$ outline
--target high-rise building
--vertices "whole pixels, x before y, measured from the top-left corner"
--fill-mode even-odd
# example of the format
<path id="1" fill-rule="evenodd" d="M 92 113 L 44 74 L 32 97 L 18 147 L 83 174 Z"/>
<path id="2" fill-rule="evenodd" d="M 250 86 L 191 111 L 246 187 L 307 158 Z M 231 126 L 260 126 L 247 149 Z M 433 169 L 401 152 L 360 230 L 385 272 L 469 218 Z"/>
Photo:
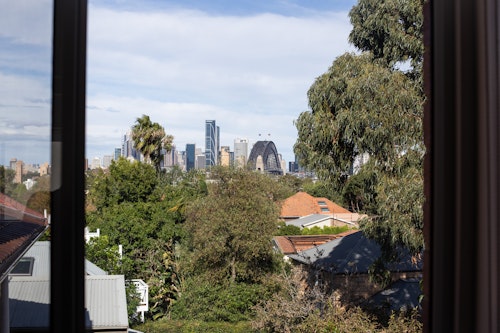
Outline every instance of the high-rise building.
<path id="1" fill-rule="evenodd" d="M 19 160 L 16 160 L 15 167 L 15 174 L 14 183 L 20 183 L 22 182 L 22 178 L 24 165 L 23 161 Z"/>
<path id="2" fill-rule="evenodd" d="M 230 166 L 231 164 L 231 160 L 230 147 L 228 146 L 222 146 L 220 152 L 220 165 L 223 166 Z"/>
<path id="3" fill-rule="evenodd" d="M 170 152 L 164 154 L 164 166 L 167 168 L 174 167 L 172 166 L 178 165 L 178 159 L 177 155 L 178 153 L 175 145 L 172 145 L 171 150 Z"/>
<path id="4" fill-rule="evenodd" d="M 50 166 L 48 162 L 46 162 L 41 165 L 40 164 L 39 172 L 40 176 L 42 176 L 50 174 Z"/>
<path id="5" fill-rule="evenodd" d="M 195 167 L 195 151 L 196 149 L 195 144 L 186 144 L 186 171 L 189 171 Z"/>
<path id="6" fill-rule="evenodd" d="M 118 147 L 116 149 L 115 147 L 114 154 L 114 160 L 117 161 L 122 155 L 122 149 Z"/>
<path id="7" fill-rule="evenodd" d="M 198 169 L 204 169 L 206 165 L 206 155 L 204 154 L 197 154 L 195 158 L 195 168 Z"/>
<path id="8" fill-rule="evenodd" d="M 234 162 L 235 166 L 239 167 L 243 167 L 245 166 L 247 162 L 248 152 L 248 140 L 243 138 L 243 139 L 238 138 L 234 140 Z"/>
<path id="9" fill-rule="evenodd" d="M 205 125 L 205 155 L 206 159 L 205 160 L 205 164 L 207 168 L 217 165 L 217 161 L 219 144 L 219 138 L 220 130 L 218 126 L 216 126 L 216 120 L 206 120 Z"/>
<path id="10" fill-rule="evenodd" d="M 91 163 L 91 169 L 97 169 L 101 168 L 101 159 L 98 157 L 94 157 Z"/>
<path id="11" fill-rule="evenodd" d="M 15 170 L 16 168 L 17 158 L 11 158 L 10 160 L 9 167 L 11 170 Z"/>
<path id="12" fill-rule="evenodd" d="M 140 160 L 140 153 L 134 148 L 134 144 L 129 131 L 128 133 L 123 136 L 122 147 L 122 151 L 121 149 L 122 155 L 120 155 L 126 158 L 132 158 L 136 160 Z"/>
<path id="13" fill-rule="evenodd" d="M 110 168 L 109 167 L 111 164 L 112 159 L 113 161 L 113 156 L 109 155 L 105 155 L 103 156 L 102 165 L 104 169 Z"/>

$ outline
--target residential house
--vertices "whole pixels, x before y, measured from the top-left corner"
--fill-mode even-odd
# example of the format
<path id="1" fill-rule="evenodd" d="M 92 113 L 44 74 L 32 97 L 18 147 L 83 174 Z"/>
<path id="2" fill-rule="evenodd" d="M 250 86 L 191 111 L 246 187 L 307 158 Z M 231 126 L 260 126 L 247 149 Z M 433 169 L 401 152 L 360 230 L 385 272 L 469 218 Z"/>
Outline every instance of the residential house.
<path id="1" fill-rule="evenodd" d="M 48 225 L 48 221 L 44 215 L 28 208 L 24 205 L 16 201 L 4 194 L 0 192 L 0 332 L 9 332 L 9 292 L 8 275 L 15 267 L 23 255 L 46 229 Z"/>
<path id="2" fill-rule="evenodd" d="M 371 282 L 369 275 L 370 267 L 381 254 L 381 250 L 379 244 L 373 240 L 368 239 L 361 231 L 357 231 L 306 250 L 286 255 L 294 262 L 303 266 L 310 274 L 311 283 L 323 286 L 328 289 L 340 292 L 340 301 L 344 303 L 359 304 L 384 289 L 381 285 Z M 421 279 L 423 263 L 422 258 L 416 258 L 410 255 L 407 251 L 401 250 L 399 257 L 387 267 L 390 272 L 391 283 L 399 281 L 410 281 L 407 279 Z"/>
<path id="3" fill-rule="evenodd" d="M 50 285 L 50 242 L 37 242 L 29 249 L 12 272 L 9 278 L 10 320 L 11 332 L 49 332 Z M 110 275 L 89 261 L 85 260 L 85 323 L 88 332 L 108 332 L 115 333 L 128 331 L 128 319 L 124 275 Z"/>
<path id="4" fill-rule="evenodd" d="M 281 208 L 280 218 L 286 221 L 295 219 L 313 214 L 333 215 L 334 214 L 350 214 L 351 212 L 326 198 L 317 198 L 312 196 L 305 192 L 298 192 L 284 201 Z"/>

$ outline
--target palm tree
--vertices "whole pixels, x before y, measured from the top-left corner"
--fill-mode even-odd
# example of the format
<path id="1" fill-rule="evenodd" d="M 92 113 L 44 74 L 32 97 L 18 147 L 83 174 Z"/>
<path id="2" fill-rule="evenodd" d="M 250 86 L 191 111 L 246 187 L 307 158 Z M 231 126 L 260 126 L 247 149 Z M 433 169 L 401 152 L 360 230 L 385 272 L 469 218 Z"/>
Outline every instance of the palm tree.
<path id="1" fill-rule="evenodd" d="M 173 135 L 166 135 L 163 127 L 159 124 L 151 121 L 149 116 L 144 115 L 140 118 L 137 118 L 135 123 L 132 128 L 132 139 L 134 142 L 134 146 L 144 157 L 146 162 L 151 163 L 155 166 L 156 170 L 160 172 L 160 163 L 163 155 L 161 150 L 165 149 L 169 153 L 172 147 Z"/>

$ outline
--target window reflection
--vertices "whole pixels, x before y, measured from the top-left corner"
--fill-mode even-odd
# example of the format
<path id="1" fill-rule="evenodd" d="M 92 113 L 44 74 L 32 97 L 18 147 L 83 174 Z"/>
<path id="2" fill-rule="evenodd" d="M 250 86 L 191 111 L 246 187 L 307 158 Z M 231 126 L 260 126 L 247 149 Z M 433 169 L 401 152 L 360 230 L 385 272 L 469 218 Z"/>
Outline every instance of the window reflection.
<path id="1" fill-rule="evenodd" d="M 27 0 L 23 1 L 0 1 L 0 214 L 0 331 L 30 330 L 34 327 L 49 327 L 49 275 L 39 276 L 31 276 L 34 260 L 23 255 L 42 237 L 49 238 L 46 232 L 50 217 L 50 178 L 51 170 L 50 161 L 51 131 L 52 39 L 53 2 L 46 0 Z M 44 265 L 51 264 L 48 259 Z"/>

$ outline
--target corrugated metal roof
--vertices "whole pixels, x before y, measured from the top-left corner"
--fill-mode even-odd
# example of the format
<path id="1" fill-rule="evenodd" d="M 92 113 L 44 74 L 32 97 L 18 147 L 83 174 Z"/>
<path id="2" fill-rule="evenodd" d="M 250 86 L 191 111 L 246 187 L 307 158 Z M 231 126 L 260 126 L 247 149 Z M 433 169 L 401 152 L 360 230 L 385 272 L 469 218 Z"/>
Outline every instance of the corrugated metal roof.
<path id="1" fill-rule="evenodd" d="M 33 271 L 32 276 L 46 277 L 50 276 L 50 241 L 38 241 L 27 251 L 24 257 L 29 257 L 34 258 Z M 96 265 L 86 259 L 85 260 L 85 270 L 87 275 L 107 275 L 108 273 L 100 268 Z"/>
<path id="2" fill-rule="evenodd" d="M 128 324 L 127 307 L 125 289 L 124 275 L 106 275 L 104 276 L 87 276 L 85 280 L 86 285 L 85 290 L 85 303 L 89 313 L 90 325 L 95 329 L 106 328 L 127 328 Z"/>
<path id="3" fill-rule="evenodd" d="M 124 276 L 120 275 L 107 275 L 105 276 L 86 276 L 85 281 L 85 307 L 87 311 L 86 320 L 86 327 L 94 329 L 122 329 L 126 331 L 128 323 Z M 10 326 L 16 328 L 25 328 L 48 327 L 49 323 L 50 285 L 50 281 L 47 277 L 42 278 L 38 277 L 17 277 L 10 277 L 9 284 L 9 292 Z"/>
<path id="4" fill-rule="evenodd" d="M 21 277 L 11 277 L 9 280 L 9 303 L 10 321 L 11 327 L 18 327 L 37 328 L 48 327 L 50 318 L 49 316 L 50 312 L 50 281 L 45 278 Z"/>

